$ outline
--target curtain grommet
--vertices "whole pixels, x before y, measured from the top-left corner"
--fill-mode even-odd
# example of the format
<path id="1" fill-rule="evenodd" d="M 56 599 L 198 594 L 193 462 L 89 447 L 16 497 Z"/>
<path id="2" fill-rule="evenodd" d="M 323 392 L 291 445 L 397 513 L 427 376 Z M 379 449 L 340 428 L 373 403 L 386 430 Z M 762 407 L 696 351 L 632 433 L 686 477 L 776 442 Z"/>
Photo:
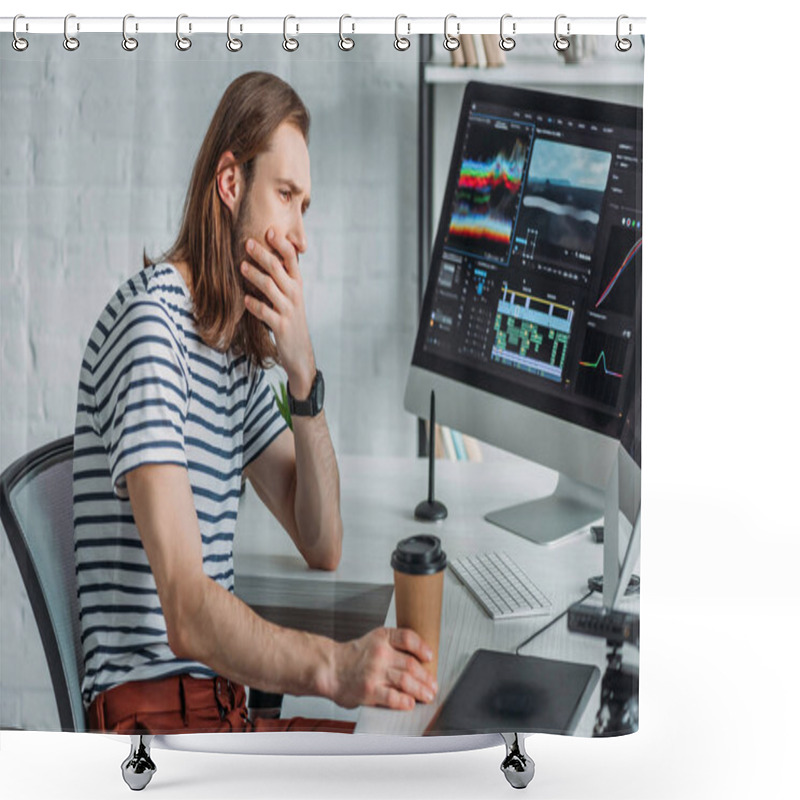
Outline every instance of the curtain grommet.
<path id="1" fill-rule="evenodd" d="M 227 24 L 227 37 L 226 48 L 231 52 L 237 52 L 241 50 L 243 46 L 242 40 L 232 36 L 231 29 L 231 22 L 235 19 L 239 19 L 238 15 L 232 15 L 228 17 Z"/>
<path id="2" fill-rule="evenodd" d="M 553 45 L 558 52 L 564 52 L 570 45 L 569 40 L 559 33 L 559 21 L 562 19 L 566 19 L 566 15 L 560 14 L 555 17 L 554 26 L 554 35 L 555 37 Z M 570 23 L 567 21 L 567 35 L 570 35 Z"/>
<path id="3" fill-rule="evenodd" d="M 618 51 L 622 52 L 626 52 L 630 50 L 632 46 L 631 40 L 627 38 L 623 38 L 621 35 L 621 21 L 629 18 L 625 15 L 621 15 L 617 18 L 616 27 L 616 39 L 615 46 Z M 628 35 L 630 35 L 632 31 L 632 27 L 629 21 L 628 26 Z"/>
<path id="4" fill-rule="evenodd" d="M 76 14 L 66 14 L 64 21 L 64 37 L 63 46 L 67 51 L 74 52 L 80 46 L 80 42 L 77 37 L 69 36 L 68 27 L 69 20 L 75 18 Z M 79 25 L 76 24 L 76 30 L 79 30 Z"/>
<path id="5" fill-rule="evenodd" d="M 512 18 L 512 14 L 505 14 L 501 17 L 500 24 L 500 38 L 499 45 L 501 49 L 507 52 L 513 50 L 516 45 L 515 39 L 511 36 L 506 36 L 504 32 L 504 24 L 506 19 Z M 516 23 L 512 21 L 512 33 L 516 35 Z"/>
<path id="6" fill-rule="evenodd" d="M 13 18 L 12 31 L 13 36 L 12 41 L 12 46 L 15 51 L 19 52 L 23 52 L 28 48 L 29 44 L 28 40 L 22 37 L 20 37 L 17 31 L 17 23 L 19 19 L 25 19 L 25 15 L 18 14 Z"/>
<path id="7" fill-rule="evenodd" d="M 135 37 L 130 37 L 127 33 L 127 23 L 129 19 L 133 19 L 135 15 L 127 14 L 123 17 L 122 26 L 122 40 L 121 44 L 122 48 L 128 52 L 132 52 L 138 48 L 139 42 Z"/>
<path id="8" fill-rule="evenodd" d="M 287 52 L 295 52 L 299 47 L 299 43 L 298 39 L 290 37 L 288 34 L 287 28 L 289 20 L 293 20 L 297 18 L 291 15 L 287 15 L 284 19 L 283 28 L 283 38 L 282 47 Z M 296 33 L 300 27 L 296 25 Z"/>
<path id="9" fill-rule="evenodd" d="M 180 24 L 182 19 L 188 18 L 188 14 L 179 14 L 176 20 L 176 38 L 175 45 L 178 50 L 184 52 L 190 49 L 192 45 L 192 40 L 189 38 L 182 35 L 180 29 Z M 190 30 L 191 32 L 191 25 Z"/>
<path id="10" fill-rule="evenodd" d="M 341 50 L 346 52 L 352 50 L 354 47 L 355 43 L 353 39 L 349 37 L 345 37 L 343 31 L 343 24 L 345 19 L 352 19 L 351 15 L 345 14 L 340 17 L 339 24 L 339 40 L 338 45 Z M 355 29 L 355 25 L 352 23 L 352 33 Z"/>
<path id="11" fill-rule="evenodd" d="M 460 47 L 460 41 L 457 34 L 454 36 L 449 33 L 448 28 L 448 24 L 451 19 L 456 19 L 456 31 L 458 35 L 460 29 L 460 25 L 455 14 L 449 14 L 445 17 L 444 24 L 444 36 L 443 47 L 450 52 L 453 52 Z"/>
<path id="12" fill-rule="evenodd" d="M 405 37 L 401 37 L 399 33 L 399 23 L 401 19 L 407 19 L 407 15 L 398 15 L 395 19 L 395 37 L 394 46 L 396 50 L 403 52 L 409 49 L 411 45 L 411 41 Z M 407 23 L 407 33 L 410 34 L 410 24 Z"/>

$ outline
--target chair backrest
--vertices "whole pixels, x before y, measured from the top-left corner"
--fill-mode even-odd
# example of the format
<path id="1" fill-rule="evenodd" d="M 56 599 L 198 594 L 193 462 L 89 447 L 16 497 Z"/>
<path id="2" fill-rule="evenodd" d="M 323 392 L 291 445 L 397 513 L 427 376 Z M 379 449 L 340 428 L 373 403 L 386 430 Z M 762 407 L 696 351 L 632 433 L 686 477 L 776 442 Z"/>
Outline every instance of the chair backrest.
<path id="1" fill-rule="evenodd" d="M 72 472 L 73 438 L 67 437 L 51 443 L 21 458 L 6 469 L 0 477 L 0 516 L 17 563 L 31 604 L 42 641 L 53 685 L 62 730 L 85 731 L 87 723 L 80 691 L 84 672 L 74 553 Z"/>

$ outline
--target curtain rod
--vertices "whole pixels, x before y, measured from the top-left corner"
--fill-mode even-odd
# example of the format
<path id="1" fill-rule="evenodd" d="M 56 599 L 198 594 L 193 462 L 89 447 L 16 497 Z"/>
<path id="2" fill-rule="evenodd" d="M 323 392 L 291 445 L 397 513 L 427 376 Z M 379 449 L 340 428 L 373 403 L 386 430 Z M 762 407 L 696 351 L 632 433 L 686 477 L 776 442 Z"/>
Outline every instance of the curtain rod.
<path id="1" fill-rule="evenodd" d="M 226 35 L 229 31 L 237 35 L 256 34 L 288 34 L 294 36 L 306 34 L 386 34 L 406 36 L 416 34 L 456 34 L 501 33 L 501 17 L 459 17 L 453 14 L 446 17 L 365 17 L 345 15 L 341 17 L 231 17 L 203 17 L 184 15 L 177 17 L 138 17 L 128 14 L 125 25 L 127 35 L 153 33 L 176 33 L 179 27 L 182 36 L 211 33 Z M 602 35 L 634 36 L 645 34 L 645 17 L 571 17 L 565 14 L 555 17 L 517 17 L 505 14 L 502 23 L 504 35 L 553 34 L 557 31 L 560 36 L 597 34 Z M 67 17 L 31 17 L 20 15 L 16 22 L 16 33 L 21 36 L 27 34 L 57 34 L 73 36 L 89 33 L 123 33 L 123 17 L 84 17 L 72 14 Z M 0 17 L 0 32 L 7 33 L 14 31 L 14 17 Z"/>

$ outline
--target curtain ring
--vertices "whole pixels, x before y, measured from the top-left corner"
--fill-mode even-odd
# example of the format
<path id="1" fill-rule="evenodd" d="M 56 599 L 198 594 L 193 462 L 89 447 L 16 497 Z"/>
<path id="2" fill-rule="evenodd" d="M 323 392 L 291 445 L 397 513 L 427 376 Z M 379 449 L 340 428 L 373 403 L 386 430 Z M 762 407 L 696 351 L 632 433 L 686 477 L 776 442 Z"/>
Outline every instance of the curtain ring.
<path id="1" fill-rule="evenodd" d="M 139 43 L 137 39 L 127 35 L 127 21 L 135 16 L 131 14 L 128 14 L 123 17 L 122 28 L 122 40 L 121 45 L 124 50 L 131 52 L 137 49 Z"/>
<path id="2" fill-rule="evenodd" d="M 556 16 L 554 26 L 554 35 L 555 33 L 554 47 L 558 52 L 562 52 L 568 48 L 570 44 L 568 40 L 560 34 L 558 28 L 560 19 L 565 19 L 567 15 L 561 14 Z M 567 26 L 567 36 L 570 32 L 570 24 L 568 21 Z"/>
<path id="3" fill-rule="evenodd" d="M 404 37 L 399 36 L 399 21 L 402 19 L 407 19 L 407 15 L 398 15 L 395 19 L 395 37 L 394 46 L 397 51 L 407 51 L 411 45 L 410 39 Z M 410 34 L 410 24 L 407 22 L 408 33 Z"/>
<path id="4" fill-rule="evenodd" d="M 284 18 L 283 33 L 284 40 L 282 44 L 284 50 L 288 52 L 293 52 L 297 50 L 299 46 L 299 41 L 295 38 L 288 37 L 287 29 L 288 21 L 296 19 L 293 15 L 288 15 Z M 300 26 L 296 25 L 296 33 Z"/>
<path id="5" fill-rule="evenodd" d="M 460 46 L 460 41 L 457 36 L 450 35 L 448 31 L 448 24 L 450 19 L 457 19 L 456 14 L 449 14 L 445 17 L 444 24 L 444 39 L 443 44 L 444 48 L 451 52 L 457 50 Z M 460 23 L 457 21 L 456 26 L 457 34 L 460 29 Z"/>
<path id="6" fill-rule="evenodd" d="M 231 15 L 228 19 L 227 24 L 227 38 L 226 47 L 231 52 L 237 52 L 242 49 L 243 45 L 242 40 L 232 36 L 231 31 L 231 22 L 235 19 L 239 19 L 239 17 L 235 15 Z"/>
<path id="7" fill-rule="evenodd" d="M 13 19 L 12 31 L 13 35 L 12 46 L 16 52 L 22 52 L 27 49 L 29 43 L 26 39 L 19 36 L 17 32 L 17 20 L 25 18 L 24 15 L 18 14 Z"/>
<path id="8" fill-rule="evenodd" d="M 192 42 L 190 38 L 182 36 L 180 30 L 180 23 L 182 19 L 188 18 L 188 14 L 179 14 L 176 20 L 176 38 L 175 47 L 181 51 L 187 51 L 192 46 Z"/>
<path id="9" fill-rule="evenodd" d="M 75 18 L 76 14 L 66 14 L 64 22 L 64 38 L 63 47 L 70 52 L 77 50 L 80 45 L 79 40 L 75 37 L 68 36 L 68 23 L 71 18 Z"/>
<path id="10" fill-rule="evenodd" d="M 499 45 L 502 50 L 507 51 L 513 50 L 516 45 L 515 39 L 509 36 L 504 36 L 504 23 L 506 19 L 512 18 L 512 14 L 505 14 L 501 17 L 500 24 L 500 38 Z M 512 33 L 516 34 L 516 23 L 512 21 Z"/>
<path id="11" fill-rule="evenodd" d="M 627 15 L 621 15 L 617 18 L 616 29 L 616 36 L 617 40 L 615 44 L 616 49 L 621 52 L 626 52 L 631 49 L 632 43 L 630 39 L 622 38 L 620 34 L 620 24 L 623 19 L 628 19 Z M 630 35 L 632 28 L 631 24 L 628 22 L 628 34 Z"/>
<path id="12" fill-rule="evenodd" d="M 348 51 L 353 49 L 355 43 L 353 39 L 348 37 L 345 37 L 343 33 L 343 23 L 345 19 L 353 19 L 350 15 L 345 14 L 340 17 L 339 24 L 339 39 L 338 46 L 343 51 Z M 353 23 L 352 30 L 354 33 L 355 27 Z"/>

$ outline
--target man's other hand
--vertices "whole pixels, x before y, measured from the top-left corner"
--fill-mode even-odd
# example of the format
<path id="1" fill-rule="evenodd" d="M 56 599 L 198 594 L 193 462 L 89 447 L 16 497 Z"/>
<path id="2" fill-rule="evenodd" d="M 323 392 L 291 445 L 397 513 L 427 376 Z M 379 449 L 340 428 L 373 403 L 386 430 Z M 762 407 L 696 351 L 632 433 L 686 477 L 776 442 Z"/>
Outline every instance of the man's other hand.
<path id="1" fill-rule="evenodd" d="M 432 651 L 415 632 L 409 629 L 379 628 L 358 639 L 337 645 L 333 658 L 333 685 L 330 689 L 330 695 L 337 704 L 350 709 L 359 705 L 380 706 L 398 710 L 413 710 L 416 701 L 432 702 L 438 688 L 435 680 L 421 664 L 432 659 Z"/>

